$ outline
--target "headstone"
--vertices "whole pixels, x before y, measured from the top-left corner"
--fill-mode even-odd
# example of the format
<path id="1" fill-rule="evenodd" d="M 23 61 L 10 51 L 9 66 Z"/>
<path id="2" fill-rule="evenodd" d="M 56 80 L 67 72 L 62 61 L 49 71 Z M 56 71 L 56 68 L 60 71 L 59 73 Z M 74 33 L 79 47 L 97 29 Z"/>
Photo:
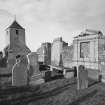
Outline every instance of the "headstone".
<path id="1" fill-rule="evenodd" d="M 35 85 L 39 85 L 45 82 L 46 81 L 42 78 L 39 79 L 34 81 L 32 81 L 31 80 L 30 85 L 35 86 Z"/>
<path id="2" fill-rule="evenodd" d="M 23 86 L 27 85 L 27 71 L 28 61 L 26 56 L 25 55 L 21 57 L 20 61 L 16 62 L 17 63 L 13 66 L 12 73 L 12 86 Z"/>
<path id="3" fill-rule="evenodd" d="M 63 76 L 66 78 L 73 78 L 74 76 L 74 72 L 65 72 L 67 73 Z"/>
<path id="4" fill-rule="evenodd" d="M 50 67 L 50 71 L 53 71 L 53 67 L 51 65 Z"/>
<path id="5" fill-rule="evenodd" d="M 74 72 L 74 77 L 77 77 L 77 68 L 75 67 L 73 68 Z"/>
<path id="6" fill-rule="evenodd" d="M 66 69 L 63 70 L 63 75 L 66 75 Z"/>
<path id="7" fill-rule="evenodd" d="M 49 71 L 46 71 L 45 74 L 45 81 L 47 81 L 51 80 L 51 73 L 53 72 Z"/>
<path id="8" fill-rule="evenodd" d="M 40 84 L 44 82 L 44 79 L 42 79 L 42 76 L 40 71 L 39 70 L 38 55 L 34 52 L 30 52 L 32 53 L 29 53 L 27 57 L 28 57 L 28 63 L 29 61 L 28 68 L 29 68 L 28 72 L 30 84 L 33 85 Z"/>
<path id="9" fill-rule="evenodd" d="M 80 65 L 79 67 L 78 76 L 77 80 L 78 79 L 77 81 L 77 85 L 78 87 L 76 88 L 80 89 L 84 89 L 88 87 L 88 72 L 83 65 Z"/>
<path id="10" fill-rule="evenodd" d="M 35 52 L 31 52 L 33 53 L 29 53 L 28 56 L 29 67 L 30 69 L 29 68 L 31 75 L 32 76 L 40 73 L 39 69 L 38 56 Z"/>

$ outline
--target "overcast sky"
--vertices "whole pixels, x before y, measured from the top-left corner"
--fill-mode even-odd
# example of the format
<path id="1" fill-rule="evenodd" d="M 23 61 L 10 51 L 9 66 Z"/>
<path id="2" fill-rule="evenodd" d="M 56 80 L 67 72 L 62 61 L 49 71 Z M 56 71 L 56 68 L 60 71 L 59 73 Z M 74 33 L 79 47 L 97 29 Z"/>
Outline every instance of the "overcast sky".
<path id="1" fill-rule="evenodd" d="M 16 15 L 17 19 L 17 20 L 26 30 L 26 39 L 28 47 L 33 51 L 37 51 L 35 50 L 40 46 L 41 42 L 45 42 L 47 41 L 52 42 L 53 39 L 57 37 L 62 36 L 65 42 L 66 40 L 68 43 L 72 43 L 73 37 L 77 35 L 78 35 L 78 33 L 85 30 L 86 28 L 91 29 L 101 30 L 104 34 L 105 32 L 105 0 L 0 0 L 0 50 L 4 48 L 5 46 L 5 29 L 11 24 L 14 19 L 14 15 Z"/>

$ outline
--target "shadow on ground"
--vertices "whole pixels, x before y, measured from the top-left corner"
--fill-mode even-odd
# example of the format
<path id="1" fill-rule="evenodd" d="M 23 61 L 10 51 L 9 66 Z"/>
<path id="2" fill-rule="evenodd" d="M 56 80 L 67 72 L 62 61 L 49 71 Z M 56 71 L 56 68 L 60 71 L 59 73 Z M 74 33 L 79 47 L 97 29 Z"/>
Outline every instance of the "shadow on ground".
<path id="1" fill-rule="evenodd" d="M 48 78 L 44 78 L 45 80 L 45 82 L 47 82 L 59 79 L 64 79 L 64 76 L 62 75 L 55 75 L 55 76 Z"/>
<path id="2" fill-rule="evenodd" d="M 88 87 L 90 87 L 99 83 L 101 82 L 97 80 L 93 80 L 89 78 L 88 80 L 89 82 Z"/>
<path id="3" fill-rule="evenodd" d="M 98 91 L 99 90 L 95 90 L 90 93 L 86 94 L 86 95 L 81 97 L 76 100 L 75 100 L 71 103 L 67 105 L 79 105 L 83 102 L 87 100 L 89 100 L 89 98 L 92 98 Z"/>

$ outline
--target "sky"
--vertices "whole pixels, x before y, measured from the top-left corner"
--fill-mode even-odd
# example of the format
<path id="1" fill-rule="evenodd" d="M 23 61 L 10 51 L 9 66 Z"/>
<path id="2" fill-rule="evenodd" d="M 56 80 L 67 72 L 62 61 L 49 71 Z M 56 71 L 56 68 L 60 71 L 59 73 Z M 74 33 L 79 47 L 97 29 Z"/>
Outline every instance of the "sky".
<path id="1" fill-rule="evenodd" d="M 40 47 L 41 43 L 46 42 L 52 42 L 54 38 L 58 37 L 62 37 L 64 41 L 69 42 L 67 43 L 71 44 L 73 40 L 73 37 L 77 36 L 80 32 L 85 30 L 86 29 L 102 30 L 103 34 L 105 33 L 105 0 L 0 0 L 0 50 L 2 50 L 6 45 L 5 37 L 6 33 L 5 30 L 14 20 L 15 15 L 16 15 L 16 19 L 26 30 L 26 39 L 27 45 L 31 50 L 32 51 L 36 51 L 37 48 Z"/>

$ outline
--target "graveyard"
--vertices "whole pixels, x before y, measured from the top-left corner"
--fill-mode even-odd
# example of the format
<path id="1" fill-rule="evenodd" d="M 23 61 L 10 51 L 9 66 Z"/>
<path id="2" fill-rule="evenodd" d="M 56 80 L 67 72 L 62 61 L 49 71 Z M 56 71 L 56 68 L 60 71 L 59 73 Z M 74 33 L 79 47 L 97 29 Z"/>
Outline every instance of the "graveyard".
<path id="1" fill-rule="evenodd" d="M 103 56 L 104 50 L 102 47 L 104 47 L 104 38 L 103 34 L 99 31 L 85 30 L 89 33 L 82 33 L 82 35 L 80 35 L 74 38 L 73 45 L 69 46 L 68 45 L 61 37 L 54 39 L 52 43 L 46 42 L 48 43 L 42 43 L 41 47 L 35 52 L 31 52 L 31 51 L 27 46 L 25 40 L 25 29 L 15 20 L 6 30 L 8 38 L 8 42 L 6 47 L 4 49 L 4 53 L 0 52 L 0 105 L 94 105 L 105 104 L 104 94 L 105 92 L 104 73 L 104 60 Z M 93 47 L 95 48 L 91 51 L 89 50 Z M 83 42 L 84 40 L 88 40 L 88 42 Z M 101 38 L 97 40 L 96 41 L 97 38 Z M 95 40 L 93 44 L 93 39 Z M 100 44 L 97 42 L 100 41 Z M 101 51 L 100 53 L 100 49 L 101 47 Z M 100 55 L 98 58 L 98 54 Z"/>
<path id="2" fill-rule="evenodd" d="M 46 81 L 39 84 L 34 84 L 34 83 L 26 85 L 27 84 L 25 81 L 28 80 L 23 77 L 25 76 L 23 76 L 20 78 L 19 79 L 20 75 L 15 76 L 13 84 L 15 85 L 3 88 L 0 89 L 0 104 L 3 105 L 90 105 L 105 104 L 105 100 L 104 99 L 105 95 L 102 93 L 105 93 L 105 84 L 99 81 L 88 78 L 88 74 L 86 68 L 85 69 L 83 65 L 80 65 L 78 69 L 79 70 L 78 75 L 78 77 L 74 77 L 74 76 L 67 78 L 63 77 L 65 76 L 55 75 L 57 74 L 53 72 L 55 71 L 47 72 L 49 73 L 45 75 L 46 79 L 44 78 Z M 28 62 L 24 62 L 25 58 L 23 58 L 21 63 L 26 63 Z M 19 68 L 16 64 L 15 68 L 16 66 L 15 70 L 17 67 Z M 35 80 L 34 78 L 34 82 L 38 80 L 37 79 Z M 52 75 L 53 73 L 53 77 L 52 79 Z M 23 80 L 24 80 L 25 80 L 24 83 Z M 21 65 L 20 67 L 21 70 Z M 50 77 L 49 75 L 50 72 Z M 23 69 L 23 66 L 22 67 Z"/>

